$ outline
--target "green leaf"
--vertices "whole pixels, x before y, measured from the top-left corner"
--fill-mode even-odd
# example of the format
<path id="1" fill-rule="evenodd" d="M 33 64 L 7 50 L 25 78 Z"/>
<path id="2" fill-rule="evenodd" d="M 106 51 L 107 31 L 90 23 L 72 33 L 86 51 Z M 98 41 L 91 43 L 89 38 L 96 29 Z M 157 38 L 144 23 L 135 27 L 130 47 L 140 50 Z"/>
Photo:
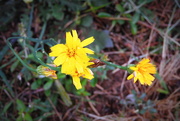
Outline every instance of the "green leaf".
<path id="1" fill-rule="evenodd" d="M 3 71 L 0 69 L 0 77 L 1 77 L 3 82 L 5 83 L 8 88 L 8 90 L 13 97 L 14 97 L 14 93 L 12 89 L 12 86 L 11 85 L 7 79 L 7 78 Z"/>
<path id="2" fill-rule="evenodd" d="M 38 58 L 42 59 L 43 55 L 41 52 L 37 52 L 36 55 Z M 28 56 L 28 60 L 29 59 L 35 60 L 34 54 L 29 54 Z"/>
<path id="3" fill-rule="evenodd" d="M 158 88 L 157 91 L 164 94 L 169 94 L 169 91 L 167 90 L 162 89 Z"/>
<path id="4" fill-rule="evenodd" d="M 23 119 L 21 115 L 19 115 L 16 119 L 16 121 L 23 121 Z"/>
<path id="5" fill-rule="evenodd" d="M 61 82 L 64 84 L 65 84 L 65 89 L 69 92 L 73 91 L 73 87 L 72 80 L 71 78 L 67 79 L 64 79 L 66 80 Z"/>
<path id="6" fill-rule="evenodd" d="M 51 90 L 45 90 L 45 94 L 46 96 L 50 96 L 51 94 Z"/>
<path id="7" fill-rule="evenodd" d="M 4 46 L 2 50 L 0 52 L 0 62 L 4 56 L 5 54 L 6 56 L 8 49 L 9 51 L 9 47 L 7 46 L 8 45 Z"/>
<path id="8" fill-rule="evenodd" d="M 137 0 L 138 4 L 146 4 L 152 2 L 154 0 L 138 0 L 138 2 Z"/>
<path id="9" fill-rule="evenodd" d="M 84 88 L 87 84 L 87 79 L 83 79 L 82 81 L 81 79 L 81 83 Z"/>
<path id="10" fill-rule="evenodd" d="M 124 7 L 122 5 L 118 4 L 115 6 L 115 7 L 117 11 L 122 12 L 124 12 Z"/>
<path id="11" fill-rule="evenodd" d="M 44 90 L 46 90 L 50 89 L 54 81 L 50 79 L 51 80 L 47 81 L 45 85 L 43 86 Z"/>
<path id="12" fill-rule="evenodd" d="M 64 16 L 64 13 L 62 12 L 53 12 L 52 16 L 53 14 L 53 18 L 54 17 L 58 20 L 63 20 Z"/>
<path id="13" fill-rule="evenodd" d="M 25 113 L 24 119 L 27 121 L 33 121 L 33 120 L 30 114 L 29 113 Z"/>
<path id="14" fill-rule="evenodd" d="M 97 77 L 95 77 L 90 81 L 90 85 L 93 87 L 95 87 L 98 81 Z"/>
<path id="15" fill-rule="evenodd" d="M 64 12 L 62 10 L 62 6 L 58 5 L 54 5 L 52 9 L 52 16 L 58 20 L 63 20 L 64 16 Z"/>
<path id="16" fill-rule="evenodd" d="M 134 35 L 138 34 L 137 33 L 137 25 L 132 23 L 131 21 L 130 25 L 131 29 L 131 33 Z"/>
<path id="17" fill-rule="evenodd" d="M 26 107 L 24 103 L 22 103 L 24 102 L 18 99 L 16 101 L 17 106 L 17 110 L 22 113 L 23 112 L 25 111 Z"/>
<path id="18" fill-rule="evenodd" d="M 54 112 L 50 112 L 46 113 L 46 115 L 39 115 L 38 117 L 34 118 L 34 121 L 46 121 L 47 118 L 56 113 Z"/>
<path id="19" fill-rule="evenodd" d="M 10 71 L 13 72 L 19 64 L 19 61 L 18 60 L 12 64 L 10 68 Z"/>
<path id="20" fill-rule="evenodd" d="M 139 20 L 140 16 L 140 14 L 136 12 L 132 18 L 132 24 L 136 24 Z"/>
<path id="21" fill-rule="evenodd" d="M 31 84 L 31 89 L 35 90 L 39 88 L 41 86 L 42 82 L 43 81 L 39 79 L 35 81 Z"/>
<path id="22" fill-rule="evenodd" d="M 98 12 L 98 17 L 110 17 L 112 16 L 108 13 L 104 12 L 100 12 L 99 14 Z"/>
<path id="23" fill-rule="evenodd" d="M 23 69 L 21 71 L 23 75 L 23 76 L 27 82 L 28 81 L 31 80 L 33 78 L 33 74 L 32 76 L 30 69 L 29 71 L 26 67 L 23 67 Z"/>
<path id="24" fill-rule="evenodd" d="M 147 19 L 152 22 L 159 22 L 154 19 L 156 17 L 154 12 L 150 10 L 145 7 L 141 7 L 140 10 L 141 11 L 143 11 L 143 13 L 141 13 L 141 20 L 144 21 L 142 20 Z"/>
<path id="25" fill-rule="evenodd" d="M 168 91 L 168 89 L 167 85 L 164 80 L 161 80 L 160 83 L 163 88 Z"/>
<path id="26" fill-rule="evenodd" d="M 123 20 L 116 20 L 118 24 L 119 23 L 121 25 L 122 25 L 126 22 Z"/>
<path id="27" fill-rule="evenodd" d="M 0 114 L 1 115 L 3 115 L 9 108 L 12 104 L 12 101 L 11 101 L 7 103 L 4 107 L 1 113 Z"/>
<path id="28" fill-rule="evenodd" d="M 109 48 L 114 47 L 111 37 L 109 35 L 109 31 L 107 30 L 99 31 L 101 30 L 89 29 L 91 30 L 87 29 L 89 30 L 85 30 L 87 34 L 88 35 L 84 35 L 89 37 L 94 36 L 95 40 L 92 44 L 89 45 L 89 47 L 97 52 L 98 52 L 105 48 Z"/>
<path id="29" fill-rule="evenodd" d="M 124 14 L 125 17 L 132 19 L 132 15 L 130 14 Z"/>
<path id="30" fill-rule="evenodd" d="M 62 79 L 66 77 L 66 75 L 62 73 L 59 72 L 57 75 L 58 79 Z"/>
<path id="31" fill-rule="evenodd" d="M 86 96 L 90 96 L 91 94 L 89 92 L 85 91 L 83 91 L 81 95 Z"/>
<path id="32" fill-rule="evenodd" d="M 85 26 L 86 27 L 90 27 L 92 25 L 93 21 L 93 20 L 92 16 L 86 16 L 82 18 L 81 21 L 81 25 Z"/>

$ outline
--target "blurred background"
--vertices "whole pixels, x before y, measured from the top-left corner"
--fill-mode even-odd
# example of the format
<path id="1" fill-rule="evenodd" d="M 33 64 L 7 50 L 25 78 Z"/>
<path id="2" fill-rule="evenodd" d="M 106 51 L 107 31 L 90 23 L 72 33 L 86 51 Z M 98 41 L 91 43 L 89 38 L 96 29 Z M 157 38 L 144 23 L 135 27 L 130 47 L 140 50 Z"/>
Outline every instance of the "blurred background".
<path id="1" fill-rule="evenodd" d="M 180 106 L 180 12 L 180 2 L 177 0 L 0 0 L 0 120 L 3 121 L 178 121 L 180 114 L 179 110 Z M 51 78 L 39 76 L 34 70 L 43 62 L 46 63 L 50 61 L 47 56 L 50 51 L 50 45 L 53 43 L 65 43 L 65 33 L 72 30 L 77 30 L 79 37 L 83 40 L 94 35 L 95 41 L 88 47 L 95 51 L 94 57 L 103 60 L 109 61 L 119 65 L 135 64 L 140 60 L 146 57 L 150 58 L 151 62 L 156 65 L 158 73 L 155 76 L 155 80 L 151 86 L 143 86 L 139 82 L 133 83 L 133 80 L 127 80 L 128 72 L 106 65 L 100 66 L 92 69 L 95 78 L 91 80 L 84 79 L 80 80 L 83 86 L 82 90 L 76 90 L 70 77 L 59 72 L 57 73 L 59 81 L 60 90 L 56 88 L 54 82 Z"/>

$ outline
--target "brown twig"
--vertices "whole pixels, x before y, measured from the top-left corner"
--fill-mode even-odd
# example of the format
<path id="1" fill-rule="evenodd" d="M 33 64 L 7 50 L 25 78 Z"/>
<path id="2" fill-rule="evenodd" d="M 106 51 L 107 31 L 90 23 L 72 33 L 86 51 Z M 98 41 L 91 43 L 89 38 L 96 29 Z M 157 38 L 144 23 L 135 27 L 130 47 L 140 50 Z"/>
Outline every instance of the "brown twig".
<path id="1" fill-rule="evenodd" d="M 88 100 L 88 104 L 89 104 L 91 108 L 94 112 L 96 115 L 100 116 L 100 114 L 93 105 L 90 101 L 90 99 L 87 95 L 86 98 Z"/>
<path id="2" fill-rule="evenodd" d="M 55 111 L 60 121 L 62 121 L 62 117 L 57 110 L 55 106 L 52 102 L 50 98 L 48 96 L 47 98 L 48 100 Z"/>

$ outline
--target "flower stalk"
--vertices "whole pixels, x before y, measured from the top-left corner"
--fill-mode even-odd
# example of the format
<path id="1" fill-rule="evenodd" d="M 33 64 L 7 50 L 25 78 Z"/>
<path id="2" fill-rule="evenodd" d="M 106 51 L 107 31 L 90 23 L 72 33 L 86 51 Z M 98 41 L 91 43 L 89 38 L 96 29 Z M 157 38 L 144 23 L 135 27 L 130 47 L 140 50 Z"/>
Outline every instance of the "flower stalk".
<path id="1" fill-rule="evenodd" d="M 106 63 L 107 65 L 112 66 L 116 68 L 118 68 L 124 70 L 128 70 L 128 67 L 124 66 L 122 66 L 115 64 L 114 63 L 102 60 L 102 62 Z"/>

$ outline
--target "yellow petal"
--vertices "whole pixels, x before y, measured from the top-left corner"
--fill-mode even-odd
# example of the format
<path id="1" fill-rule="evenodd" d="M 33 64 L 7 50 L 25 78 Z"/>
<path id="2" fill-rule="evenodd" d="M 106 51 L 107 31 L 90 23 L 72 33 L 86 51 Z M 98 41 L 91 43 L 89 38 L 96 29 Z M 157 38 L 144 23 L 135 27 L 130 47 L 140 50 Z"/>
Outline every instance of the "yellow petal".
<path id="1" fill-rule="evenodd" d="M 135 76 L 134 79 L 134 83 L 139 79 Z"/>
<path id="2" fill-rule="evenodd" d="M 76 61 L 81 62 L 88 62 L 90 60 L 87 55 L 88 54 L 84 53 L 85 52 L 81 50 L 83 49 L 79 49 L 75 52 L 77 52 L 77 55 L 75 57 Z"/>
<path id="3" fill-rule="evenodd" d="M 74 49 L 75 48 L 76 48 L 80 46 L 81 41 L 78 37 L 77 39 L 75 38 L 74 37 L 75 43 Z"/>
<path id="4" fill-rule="evenodd" d="M 144 58 L 138 63 L 140 64 L 144 64 L 149 62 L 150 60 L 148 58 Z"/>
<path id="5" fill-rule="evenodd" d="M 76 70 L 76 60 L 73 58 L 68 58 L 68 61 L 67 61 L 62 65 L 61 72 L 67 74 L 71 74 L 75 72 L 76 72 L 77 68 Z"/>
<path id="6" fill-rule="evenodd" d="M 152 74 L 156 74 L 156 67 L 155 66 L 151 66 L 146 69 L 147 72 Z"/>
<path id="7" fill-rule="evenodd" d="M 84 69 L 83 71 L 83 65 L 77 62 L 76 63 L 75 65 L 78 73 L 83 73 Z"/>
<path id="8" fill-rule="evenodd" d="M 76 76 L 71 77 L 73 78 L 73 83 L 77 90 L 81 89 L 82 87 L 81 83 L 80 82 L 80 78 Z"/>
<path id="9" fill-rule="evenodd" d="M 141 73 L 137 72 L 137 76 L 136 76 L 138 80 L 139 78 L 140 83 L 143 85 L 144 85 L 146 80 L 145 79 L 143 75 Z"/>
<path id="10" fill-rule="evenodd" d="M 132 79 L 134 76 L 133 74 L 132 74 L 128 76 L 127 79 L 128 80 Z"/>
<path id="11" fill-rule="evenodd" d="M 94 64 L 94 62 L 90 62 L 86 63 L 86 65 L 87 67 Z"/>
<path id="12" fill-rule="evenodd" d="M 152 83 L 152 81 L 148 80 L 146 80 L 146 83 L 149 87 Z"/>
<path id="13" fill-rule="evenodd" d="M 48 54 L 50 55 L 48 56 L 57 56 L 61 53 L 65 52 L 67 48 L 65 45 L 61 44 L 56 44 L 58 45 L 53 46 L 50 48 L 52 52 Z"/>
<path id="14" fill-rule="evenodd" d="M 136 70 L 138 70 L 138 68 L 131 66 L 133 67 L 130 67 L 128 68 L 135 71 Z"/>
<path id="15" fill-rule="evenodd" d="M 73 46 L 73 48 L 77 48 L 80 44 L 81 41 L 80 40 L 78 37 L 77 31 L 76 30 L 72 30 L 73 42 L 72 40 Z"/>
<path id="16" fill-rule="evenodd" d="M 83 48 L 84 52 L 90 54 L 94 54 L 94 51 L 90 50 L 92 49 L 87 48 Z"/>
<path id="17" fill-rule="evenodd" d="M 78 35 L 76 30 L 72 30 L 73 39 L 74 38 L 76 38 L 77 40 L 78 36 Z"/>
<path id="18" fill-rule="evenodd" d="M 94 78 L 93 73 L 89 68 L 84 69 L 85 71 L 84 72 L 84 76 L 82 77 L 86 78 L 90 80 Z"/>
<path id="19" fill-rule="evenodd" d="M 81 42 L 80 46 L 82 47 L 86 46 L 90 44 L 94 41 L 94 37 L 90 37 Z"/>
<path id="20" fill-rule="evenodd" d="M 146 82 L 144 82 L 150 86 L 152 84 L 152 80 L 153 82 L 155 78 L 151 75 L 149 74 L 144 74 L 145 79 L 146 77 Z"/>
<path id="21" fill-rule="evenodd" d="M 64 62 L 61 68 L 61 73 L 65 73 L 65 75 L 68 69 L 69 71 L 68 67 L 69 69 L 69 62 L 68 64 L 69 58 L 68 59 L 67 57 L 66 62 Z"/>
<path id="22" fill-rule="evenodd" d="M 64 63 L 68 57 L 67 56 L 65 53 L 60 54 L 54 61 L 54 65 L 55 64 L 58 66 Z"/>
<path id="23" fill-rule="evenodd" d="M 70 32 L 66 32 L 66 45 L 70 48 L 74 47 L 73 46 L 73 38 Z"/>

